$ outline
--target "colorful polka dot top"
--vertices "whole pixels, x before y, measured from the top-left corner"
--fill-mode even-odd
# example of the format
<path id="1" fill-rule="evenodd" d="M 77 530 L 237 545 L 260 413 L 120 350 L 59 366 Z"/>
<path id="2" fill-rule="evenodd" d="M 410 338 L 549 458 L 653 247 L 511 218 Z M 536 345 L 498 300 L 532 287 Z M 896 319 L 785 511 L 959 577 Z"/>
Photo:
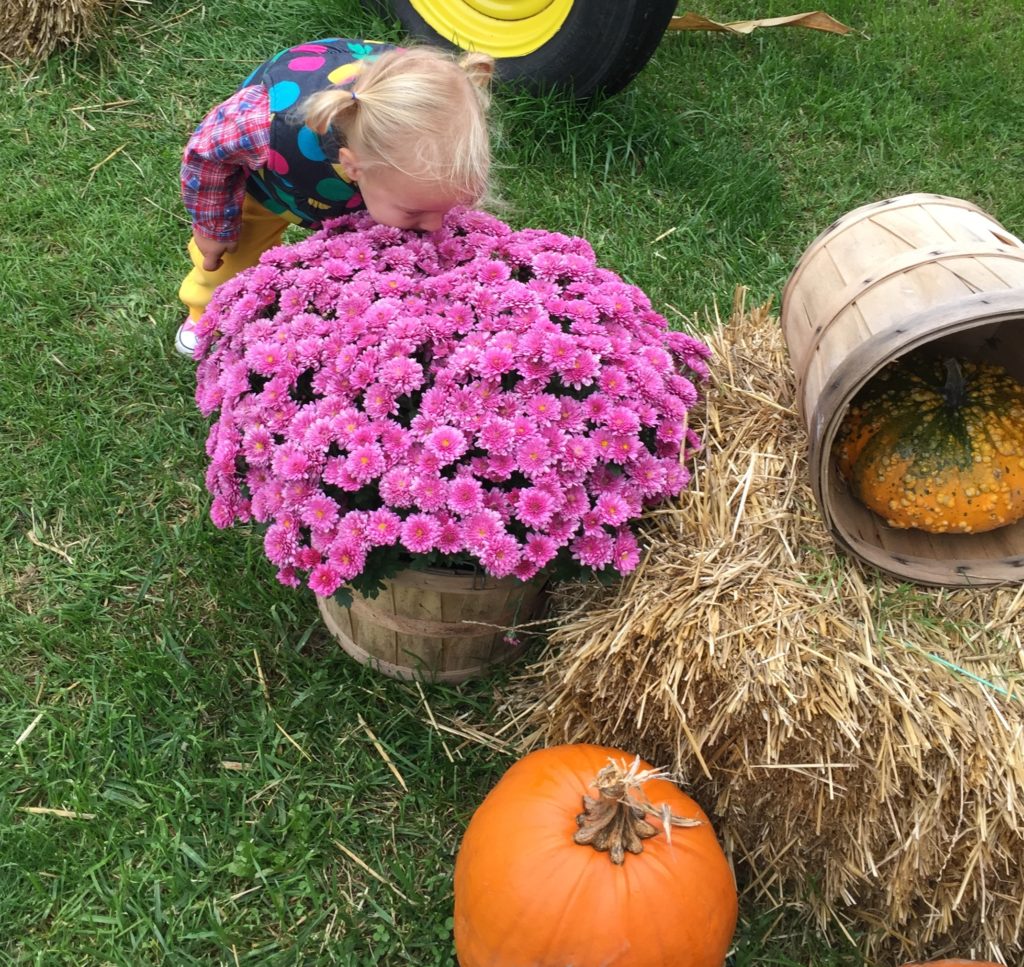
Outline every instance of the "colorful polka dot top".
<path id="1" fill-rule="evenodd" d="M 307 227 L 363 206 L 357 190 L 345 177 L 337 161 L 340 144 L 330 131 L 321 136 L 303 124 L 301 105 L 311 95 L 335 85 L 350 86 L 364 64 L 393 49 L 394 45 L 334 38 L 307 43 L 284 50 L 256 69 L 243 83 L 242 88 L 261 83 L 268 91 L 271 116 L 270 141 L 266 167 L 250 173 L 245 189 L 263 205 L 276 213 L 294 216 L 299 223 Z"/>

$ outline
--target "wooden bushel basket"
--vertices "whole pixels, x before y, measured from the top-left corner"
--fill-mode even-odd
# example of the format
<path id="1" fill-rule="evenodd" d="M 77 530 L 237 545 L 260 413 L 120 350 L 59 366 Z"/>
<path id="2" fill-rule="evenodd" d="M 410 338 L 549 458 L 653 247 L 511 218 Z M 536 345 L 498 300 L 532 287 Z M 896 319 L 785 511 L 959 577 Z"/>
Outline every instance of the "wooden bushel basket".
<path id="1" fill-rule="evenodd" d="M 331 598 L 318 597 L 319 610 L 328 628 L 349 655 L 385 674 L 395 678 L 454 683 L 480 676 L 521 653 L 522 646 L 505 641 L 506 629 L 535 619 L 542 607 L 543 579 L 524 582 L 511 577 L 498 579 L 486 575 L 436 570 L 404 570 L 388 580 L 378 596 L 370 599 L 354 593 L 352 607 L 344 608 Z"/>
<path id="2" fill-rule="evenodd" d="M 1001 365 L 1024 383 L 1024 243 L 969 201 L 932 194 L 908 194 L 861 207 L 843 216 L 820 235 L 803 255 L 784 288 L 780 321 L 797 380 L 797 404 L 808 430 L 811 481 L 820 510 L 839 546 L 877 567 L 921 584 L 961 586 L 1024 581 L 1024 521 L 982 534 L 936 534 L 892 528 L 853 497 L 837 472 L 830 454 L 837 429 L 853 397 L 881 369 L 909 351 L 928 345 L 937 351 Z"/>

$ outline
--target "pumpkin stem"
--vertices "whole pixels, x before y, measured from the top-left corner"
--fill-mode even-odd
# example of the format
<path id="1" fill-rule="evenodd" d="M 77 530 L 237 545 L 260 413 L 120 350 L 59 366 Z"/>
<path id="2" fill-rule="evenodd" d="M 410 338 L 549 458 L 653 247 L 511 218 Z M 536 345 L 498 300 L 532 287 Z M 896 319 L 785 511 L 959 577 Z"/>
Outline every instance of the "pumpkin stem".
<path id="1" fill-rule="evenodd" d="M 965 381 L 961 367 L 955 358 L 949 357 L 944 360 L 946 371 L 946 382 L 942 392 L 947 406 L 952 409 L 958 409 L 963 406 L 965 399 Z"/>
<path id="2" fill-rule="evenodd" d="M 638 756 L 628 769 L 613 760 L 597 774 L 594 785 L 599 794 L 597 798 L 583 796 L 584 811 L 575 818 L 580 829 L 574 834 L 574 842 L 580 845 L 588 845 L 599 851 L 607 851 L 613 864 L 622 865 L 626 852 L 640 854 L 643 850 L 642 840 L 658 835 L 658 829 L 645 819 L 649 813 L 662 819 L 666 837 L 670 842 L 672 826 L 701 826 L 701 820 L 683 818 L 672 814 L 668 805 L 654 806 L 639 790 L 650 779 L 666 778 L 668 774 L 655 770 L 640 770 Z"/>

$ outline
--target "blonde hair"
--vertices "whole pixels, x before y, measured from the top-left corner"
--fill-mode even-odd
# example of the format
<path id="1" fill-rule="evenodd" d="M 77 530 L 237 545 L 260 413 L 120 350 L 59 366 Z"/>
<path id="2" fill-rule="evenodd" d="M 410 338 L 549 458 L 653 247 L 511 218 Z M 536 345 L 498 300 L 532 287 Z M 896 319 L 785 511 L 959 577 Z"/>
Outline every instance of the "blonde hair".
<path id="1" fill-rule="evenodd" d="M 435 182 L 478 201 L 487 193 L 490 163 L 490 141 L 487 122 L 490 83 L 494 70 L 494 59 L 483 53 L 465 53 L 458 57 L 436 48 L 420 46 L 388 51 L 362 69 L 352 86 L 328 89 L 311 96 L 305 104 L 305 124 L 320 135 L 331 129 L 341 142 L 354 151 L 364 167 L 386 166 L 419 180 Z"/>

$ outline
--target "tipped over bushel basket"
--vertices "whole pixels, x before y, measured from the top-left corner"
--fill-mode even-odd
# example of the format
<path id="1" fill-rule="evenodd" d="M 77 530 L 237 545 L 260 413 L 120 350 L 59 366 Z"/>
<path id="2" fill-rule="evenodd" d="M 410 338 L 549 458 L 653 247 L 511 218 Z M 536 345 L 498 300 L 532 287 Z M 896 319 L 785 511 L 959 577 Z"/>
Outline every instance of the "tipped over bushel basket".
<path id="1" fill-rule="evenodd" d="M 481 676 L 522 654 L 522 645 L 506 639 L 507 630 L 535 619 L 543 609 L 544 578 L 524 582 L 514 577 L 497 579 L 480 572 L 406 569 L 385 582 L 379 595 L 372 599 L 353 592 L 352 607 L 343 607 L 332 598 L 317 598 L 323 620 L 344 651 L 361 662 L 386 675 L 400 679 L 455 683 Z"/>
<path id="2" fill-rule="evenodd" d="M 873 377 L 903 354 L 922 348 L 1003 366 L 1019 381 L 1024 382 L 1024 243 L 970 201 L 933 194 L 909 194 L 860 207 L 837 220 L 806 249 L 783 290 L 781 325 L 797 380 L 797 405 L 808 430 L 811 483 L 822 516 L 840 548 L 903 579 L 929 585 L 970 586 L 1024 581 L 1024 521 L 978 534 L 935 534 L 894 528 L 860 503 L 840 478 L 831 455 L 836 432 L 854 396 Z"/>

